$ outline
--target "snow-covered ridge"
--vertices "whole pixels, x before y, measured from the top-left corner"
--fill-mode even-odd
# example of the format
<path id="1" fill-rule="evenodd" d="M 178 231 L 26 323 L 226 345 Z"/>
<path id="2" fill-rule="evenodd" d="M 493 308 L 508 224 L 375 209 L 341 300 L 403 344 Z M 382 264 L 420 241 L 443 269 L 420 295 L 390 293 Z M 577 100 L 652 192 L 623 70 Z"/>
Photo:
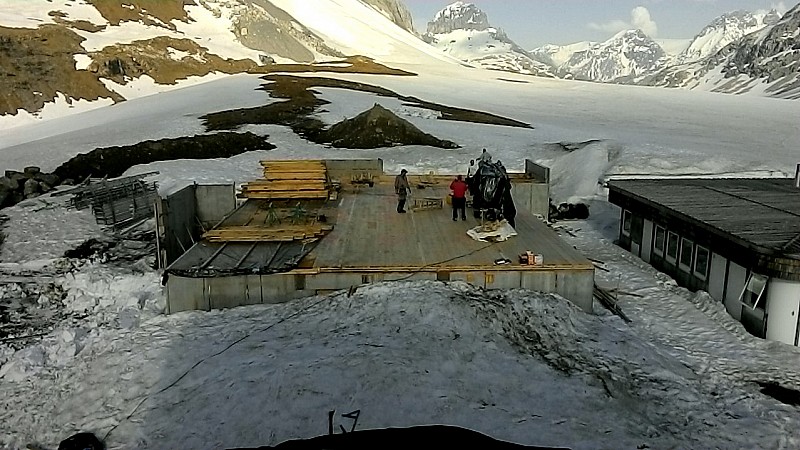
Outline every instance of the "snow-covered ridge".
<path id="1" fill-rule="evenodd" d="M 730 43 L 717 52 L 699 61 L 669 67 L 642 82 L 648 85 L 697 89 L 736 94 L 751 94 L 791 99 L 800 99 L 800 55 L 796 50 L 800 42 L 800 3 L 777 21 Z"/>
<path id="2" fill-rule="evenodd" d="M 657 43 L 640 30 L 623 30 L 604 43 L 595 44 L 584 50 L 575 52 L 566 62 L 559 66 L 559 72 L 564 75 L 568 74 L 576 79 L 606 82 L 626 80 L 633 80 L 656 72 L 666 64 L 666 53 Z"/>
<path id="3" fill-rule="evenodd" d="M 727 45 L 740 39 L 746 35 L 759 30 L 767 26 L 775 24 L 782 17 L 774 10 L 761 13 L 753 13 L 746 11 L 740 10 L 723 14 L 708 25 L 695 36 L 689 46 L 678 56 L 676 63 L 681 64 L 697 61 L 713 55 Z"/>

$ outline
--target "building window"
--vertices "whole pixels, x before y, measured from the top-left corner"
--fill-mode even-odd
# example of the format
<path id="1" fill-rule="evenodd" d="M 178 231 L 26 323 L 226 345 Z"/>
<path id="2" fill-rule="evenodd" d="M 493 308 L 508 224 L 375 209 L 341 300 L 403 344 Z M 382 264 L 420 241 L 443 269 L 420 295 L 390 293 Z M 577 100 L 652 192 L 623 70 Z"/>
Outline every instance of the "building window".
<path id="1" fill-rule="evenodd" d="M 666 230 L 660 226 L 656 226 L 655 230 L 654 249 L 654 253 L 663 257 L 665 248 Z"/>
<path id="2" fill-rule="evenodd" d="M 752 273 L 747 282 L 740 297 L 740 302 L 754 310 L 757 308 L 763 310 L 765 309 L 764 302 L 761 301 L 768 281 L 767 277 L 753 273 Z"/>
<path id="3" fill-rule="evenodd" d="M 632 212 L 625 210 L 623 210 L 622 229 L 622 234 L 625 236 L 630 236 L 632 220 Z"/>
<path id="4" fill-rule="evenodd" d="M 666 258 L 668 262 L 675 263 L 677 258 L 678 253 L 679 241 L 679 236 L 676 234 L 668 231 L 667 236 L 667 241 Z"/>
<path id="5" fill-rule="evenodd" d="M 679 262 L 679 267 L 687 272 L 691 272 L 691 267 L 693 256 L 693 242 L 690 240 L 682 237 L 681 242 L 681 248 Z"/>
<path id="6" fill-rule="evenodd" d="M 694 269 L 694 275 L 702 280 L 706 280 L 708 272 L 709 262 L 710 258 L 710 254 L 709 250 L 701 246 L 697 246 L 695 254 Z"/>

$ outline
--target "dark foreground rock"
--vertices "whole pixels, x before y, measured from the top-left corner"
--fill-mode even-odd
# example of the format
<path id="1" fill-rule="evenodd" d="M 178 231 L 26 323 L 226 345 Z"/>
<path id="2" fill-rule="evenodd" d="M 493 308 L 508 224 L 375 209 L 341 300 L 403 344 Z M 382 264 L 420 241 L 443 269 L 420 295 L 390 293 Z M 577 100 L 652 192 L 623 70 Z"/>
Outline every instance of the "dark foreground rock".
<path id="1" fill-rule="evenodd" d="M 127 146 L 100 148 L 85 154 L 80 154 L 58 167 L 54 172 L 63 179 L 83 180 L 88 177 L 119 177 L 132 166 L 160 161 L 180 159 L 197 159 L 226 158 L 250 151 L 259 150 L 270 150 L 276 148 L 266 138 L 250 132 L 244 133 L 224 132 L 215 134 L 146 141 Z"/>
<path id="2" fill-rule="evenodd" d="M 0 177 L 0 207 L 10 206 L 28 198 L 36 197 L 50 191 L 56 186 L 61 184 L 61 178 L 54 174 L 41 172 L 39 167 L 31 166 L 24 168 L 23 172 L 11 170 L 6 170 L 4 176 Z"/>

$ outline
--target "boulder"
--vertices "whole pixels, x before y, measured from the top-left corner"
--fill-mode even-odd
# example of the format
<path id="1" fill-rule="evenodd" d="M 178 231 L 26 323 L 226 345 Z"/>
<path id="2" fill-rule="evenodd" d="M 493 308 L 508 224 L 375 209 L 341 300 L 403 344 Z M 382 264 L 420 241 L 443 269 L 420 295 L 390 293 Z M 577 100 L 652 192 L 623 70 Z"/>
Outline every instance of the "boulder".
<path id="1" fill-rule="evenodd" d="M 39 183 L 35 180 L 31 178 L 31 179 L 26 180 L 24 184 L 23 191 L 24 198 L 31 198 L 39 195 L 40 188 Z"/>
<path id="2" fill-rule="evenodd" d="M 4 177 L 0 177 L 0 185 L 4 186 L 9 189 L 11 190 L 15 190 L 19 188 L 19 183 L 17 180 L 9 178 L 10 177 L 2 176 Z"/>
<path id="3" fill-rule="evenodd" d="M 7 186 L 3 184 L 0 184 L 0 207 L 3 207 L 11 196 L 12 190 Z"/>
<path id="4" fill-rule="evenodd" d="M 29 166 L 24 168 L 24 175 L 28 178 L 32 178 L 41 172 L 40 168 L 36 166 Z"/>
<path id="5" fill-rule="evenodd" d="M 46 184 L 50 186 L 56 186 L 60 183 L 60 179 L 57 174 L 49 173 L 40 173 L 32 177 L 37 181 L 41 183 Z"/>

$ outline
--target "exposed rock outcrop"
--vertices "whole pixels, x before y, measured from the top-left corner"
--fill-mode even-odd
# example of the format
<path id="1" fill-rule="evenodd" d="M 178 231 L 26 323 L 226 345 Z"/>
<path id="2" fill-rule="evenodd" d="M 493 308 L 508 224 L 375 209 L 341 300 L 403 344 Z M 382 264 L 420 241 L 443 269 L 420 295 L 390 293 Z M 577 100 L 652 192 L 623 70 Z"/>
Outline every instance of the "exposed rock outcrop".
<path id="1" fill-rule="evenodd" d="M 399 117 L 379 104 L 375 104 L 372 108 L 351 119 L 346 120 L 334 125 L 320 135 L 320 139 L 336 147 L 367 149 L 403 145 L 423 145 L 441 148 L 458 148 L 459 146 L 450 141 L 442 140 L 423 132 L 409 122 Z"/>
<path id="2" fill-rule="evenodd" d="M 249 151 L 274 149 L 275 146 L 267 142 L 266 138 L 252 133 L 241 133 L 225 132 L 216 134 L 147 141 L 127 146 L 100 148 L 85 154 L 77 155 L 56 169 L 55 173 L 63 179 L 83 180 L 88 177 L 119 177 L 129 168 L 135 165 L 159 161 L 179 159 L 195 159 L 226 158 Z"/>

